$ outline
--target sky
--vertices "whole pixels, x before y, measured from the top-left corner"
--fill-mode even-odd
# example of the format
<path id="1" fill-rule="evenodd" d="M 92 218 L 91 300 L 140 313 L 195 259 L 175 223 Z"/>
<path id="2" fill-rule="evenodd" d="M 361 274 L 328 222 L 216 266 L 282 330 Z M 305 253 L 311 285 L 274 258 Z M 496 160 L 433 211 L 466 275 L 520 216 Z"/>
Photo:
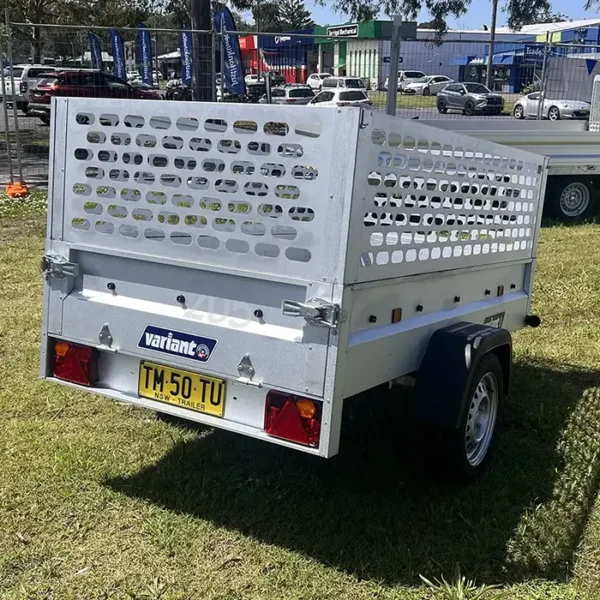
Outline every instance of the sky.
<path id="1" fill-rule="evenodd" d="M 454 19 L 449 21 L 451 27 L 461 29 L 478 29 L 483 24 L 489 24 L 491 13 L 491 2 L 487 0 L 471 0 L 471 4 L 467 13 L 458 20 Z M 553 11 L 567 15 L 573 19 L 593 18 L 599 15 L 593 10 L 585 11 L 583 7 L 585 0 L 576 0 L 575 4 L 569 0 L 554 0 L 552 3 Z M 344 23 L 349 21 L 346 15 L 334 12 L 331 8 L 315 5 L 313 0 L 305 0 L 305 4 L 311 12 L 315 22 L 322 25 Z M 505 25 L 507 17 L 499 9 L 498 18 L 498 26 Z M 418 17 L 418 21 L 428 21 L 429 17 L 427 12 L 423 11 Z M 500 0 L 499 7 L 504 3 Z M 381 14 L 382 19 L 388 18 Z"/>

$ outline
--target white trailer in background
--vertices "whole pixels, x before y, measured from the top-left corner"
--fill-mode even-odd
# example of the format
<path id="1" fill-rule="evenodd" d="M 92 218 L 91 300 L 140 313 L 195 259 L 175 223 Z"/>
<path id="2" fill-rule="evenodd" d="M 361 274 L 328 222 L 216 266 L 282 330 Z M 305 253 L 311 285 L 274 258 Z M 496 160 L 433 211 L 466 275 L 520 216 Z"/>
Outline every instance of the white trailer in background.
<path id="1" fill-rule="evenodd" d="M 53 104 L 50 200 L 44 268 L 45 280 L 41 374 L 45 379 L 327 458 L 338 453 L 343 409 L 357 395 L 410 374 L 417 377 L 414 398 L 423 421 L 436 427 L 445 446 L 440 455 L 463 479 L 476 475 L 485 463 L 494 433 L 498 406 L 510 387 L 511 331 L 540 320 L 529 314 L 547 162 L 539 155 L 369 111 L 344 109 L 59 98 Z"/>

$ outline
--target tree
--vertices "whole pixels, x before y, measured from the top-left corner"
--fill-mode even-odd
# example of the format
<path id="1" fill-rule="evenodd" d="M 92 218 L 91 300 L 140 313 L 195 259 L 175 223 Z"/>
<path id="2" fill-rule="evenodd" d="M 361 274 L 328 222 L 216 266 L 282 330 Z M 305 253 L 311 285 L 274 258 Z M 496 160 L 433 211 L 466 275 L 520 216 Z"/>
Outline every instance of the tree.
<path id="1" fill-rule="evenodd" d="M 427 10 L 432 18 L 426 23 L 437 31 L 438 36 L 442 37 L 447 30 L 447 21 L 449 17 L 459 18 L 467 12 L 472 0 L 331 0 L 331 4 L 335 10 L 349 15 L 351 19 L 359 22 L 374 19 L 381 11 L 387 15 L 402 14 L 404 18 L 414 20 L 421 10 Z M 550 0 L 506 0 L 505 10 L 508 16 L 509 26 L 514 29 L 519 29 L 523 24 L 533 22 L 534 15 L 542 14 L 551 10 Z M 600 4 L 600 0 L 588 0 L 588 4 Z M 322 5 L 328 4 L 328 0 L 316 0 Z"/>
<path id="2" fill-rule="evenodd" d="M 278 19 L 282 31 L 293 31 L 311 28 L 314 24 L 310 11 L 305 6 L 303 0 L 280 0 L 278 4 Z"/>

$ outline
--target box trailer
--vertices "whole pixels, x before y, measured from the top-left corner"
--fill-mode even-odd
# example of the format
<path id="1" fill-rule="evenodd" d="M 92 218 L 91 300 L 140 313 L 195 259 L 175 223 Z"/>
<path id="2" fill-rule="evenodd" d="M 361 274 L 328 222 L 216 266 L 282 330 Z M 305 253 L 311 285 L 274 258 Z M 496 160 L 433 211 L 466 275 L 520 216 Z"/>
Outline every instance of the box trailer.
<path id="1" fill-rule="evenodd" d="M 461 477 L 473 477 L 484 465 L 495 429 L 498 406 L 510 388 L 511 331 L 540 320 L 529 312 L 546 172 L 545 157 L 367 110 L 60 98 L 53 100 L 47 240 L 43 261 L 44 295 L 41 377 L 178 417 L 325 457 L 338 453 L 343 409 L 358 395 L 408 375 L 416 378 L 413 400 L 423 421 L 435 428 L 446 449 L 441 455 Z"/>

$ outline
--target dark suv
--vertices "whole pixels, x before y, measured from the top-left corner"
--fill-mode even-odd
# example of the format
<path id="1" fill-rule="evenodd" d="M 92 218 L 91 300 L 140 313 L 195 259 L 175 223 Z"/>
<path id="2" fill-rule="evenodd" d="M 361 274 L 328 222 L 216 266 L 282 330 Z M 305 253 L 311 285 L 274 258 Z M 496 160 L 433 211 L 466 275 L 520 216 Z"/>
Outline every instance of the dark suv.
<path id="1" fill-rule="evenodd" d="M 493 114 L 497 115 L 501 114 L 504 108 L 504 98 L 499 94 L 493 93 L 484 85 L 477 83 L 454 83 L 446 86 L 438 92 L 436 102 L 439 113 L 444 114 L 451 110 L 458 110 L 468 116 L 478 113 L 481 114 Z"/>
<path id="2" fill-rule="evenodd" d="M 63 71 L 57 70 L 40 76 L 34 88 L 30 90 L 28 110 L 29 114 L 39 117 L 45 124 L 50 121 L 51 97 L 78 97 L 101 98 L 146 99 L 161 99 L 160 94 L 154 90 L 142 88 L 134 88 L 128 83 L 111 75 L 91 70 L 71 70 Z"/>

